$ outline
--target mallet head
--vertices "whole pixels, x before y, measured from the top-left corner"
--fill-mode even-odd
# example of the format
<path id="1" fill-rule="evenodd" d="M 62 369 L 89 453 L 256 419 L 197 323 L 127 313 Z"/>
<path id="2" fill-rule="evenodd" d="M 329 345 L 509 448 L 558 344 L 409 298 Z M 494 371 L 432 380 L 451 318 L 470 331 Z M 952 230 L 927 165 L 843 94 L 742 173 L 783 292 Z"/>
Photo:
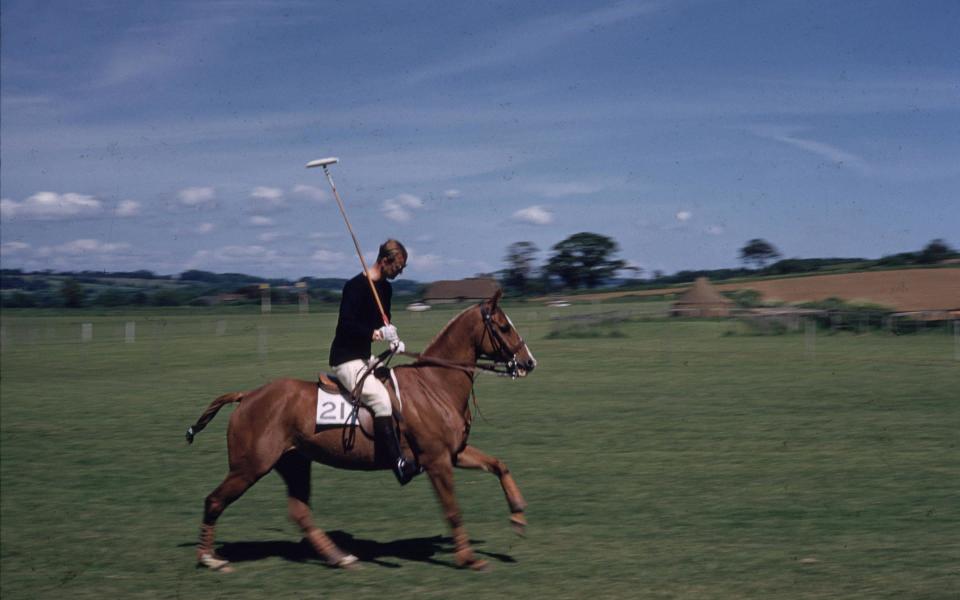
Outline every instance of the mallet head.
<path id="1" fill-rule="evenodd" d="M 325 167 L 339 162 L 339 159 L 335 157 L 328 157 L 314 160 L 307 163 L 306 166 L 308 168 L 321 167 Z"/>

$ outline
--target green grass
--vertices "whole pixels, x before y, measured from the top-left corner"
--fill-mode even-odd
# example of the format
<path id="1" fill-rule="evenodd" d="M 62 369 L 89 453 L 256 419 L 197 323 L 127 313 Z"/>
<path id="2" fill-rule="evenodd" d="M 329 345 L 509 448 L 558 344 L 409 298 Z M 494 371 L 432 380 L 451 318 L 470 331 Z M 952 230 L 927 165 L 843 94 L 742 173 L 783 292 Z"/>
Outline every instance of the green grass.
<path id="1" fill-rule="evenodd" d="M 493 476 L 458 470 L 458 493 L 475 549 L 491 561 L 494 572 L 481 574 L 454 570 L 448 531 L 425 478 L 400 489 L 387 473 L 352 473 L 314 466 L 313 502 L 319 525 L 368 559 L 357 573 L 327 569 L 298 545 L 300 533 L 286 518 L 284 487 L 276 474 L 265 477 L 223 515 L 217 539 L 242 559 L 231 576 L 195 570 L 193 552 L 204 498 L 225 475 L 225 430 L 229 408 L 188 448 L 182 434 L 214 396 L 284 376 L 310 378 L 325 365 L 335 314 L 252 314 L 173 310 L 99 316 L 82 313 L 54 316 L 5 310 L 0 413 L 0 592 L 6 598 L 503 598 L 956 598 L 960 590 L 960 405 L 960 367 L 951 335 L 823 335 L 727 336 L 728 323 L 631 319 L 616 326 L 625 338 L 548 338 L 557 316 L 612 310 L 602 305 L 577 305 L 561 310 L 526 304 L 509 309 L 541 364 L 521 382 L 484 376 L 476 387 L 481 408 L 470 441 L 508 462 L 530 505 L 528 538 L 512 536 L 505 502 Z M 438 310 L 395 315 L 408 348 L 420 349 L 456 312 Z M 125 322 L 136 321 L 136 343 L 124 343 Z M 93 341 L 80 342 L 80 326 L 93 323 Z"/>

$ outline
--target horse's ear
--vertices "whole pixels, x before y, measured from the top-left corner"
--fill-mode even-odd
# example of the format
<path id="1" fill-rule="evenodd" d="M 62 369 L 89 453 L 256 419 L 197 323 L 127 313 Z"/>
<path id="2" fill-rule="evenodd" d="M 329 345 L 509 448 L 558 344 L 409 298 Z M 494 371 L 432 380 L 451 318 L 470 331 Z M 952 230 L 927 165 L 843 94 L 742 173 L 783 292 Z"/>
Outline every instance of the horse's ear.
<path id="1" fill-rule="evenodd" d="M 503 294 L 502 289 L 498 288 L 494 294 L 489 300 L 490 304 L 492 310 L 496 308 Z"/>

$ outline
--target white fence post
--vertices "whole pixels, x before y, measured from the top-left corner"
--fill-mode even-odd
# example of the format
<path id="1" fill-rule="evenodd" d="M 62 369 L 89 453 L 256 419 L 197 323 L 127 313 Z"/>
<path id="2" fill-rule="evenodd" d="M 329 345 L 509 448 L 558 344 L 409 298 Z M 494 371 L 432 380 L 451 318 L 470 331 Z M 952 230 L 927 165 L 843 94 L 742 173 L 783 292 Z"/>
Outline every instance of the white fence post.
<path id="1" fill-rule="evenodd" d="M 267 283 L 260 284 L 261 296 L 261 314 L 267 314 L 271 312 L 271 306 L 270 285 Z"/>
<path id="2" fill-rule="evenodd" d="M 93 323 L 82 323 L 81 326 L 81 342 L 90 342 L 93 338 Z"/>
<path id="3" fill-rule="evenodd" d="M 301 281 L 294 284 L 298 291 L 298 296 L 299 310 L 300 314 L 305 314 L 309 312 L 309 297 L 306 282 Z"/>
<path id="4" fill-rule="evenodd" d="M 258 338 L 257 345 L 258 357 L 262 363 L 267 360 L 268 352 L 268 341 L 269 333 L 266 325 L 260 324 L 258 327 Z"/>
<path id="5" fill-rule="evenodd" d="M 136 322 L 126 322 L 125 327 L 125 343 L 129 344 L 131 343 L 135 343 L 136 333 Z"/>
<path id="6" fill-rule="evenodd" d="M 956 319 L 952 321 L 953 325 L 954 341 L 954 348 L 955 350 L 954 354 L 955 360 L 960 361 L 960 319 Z"/>

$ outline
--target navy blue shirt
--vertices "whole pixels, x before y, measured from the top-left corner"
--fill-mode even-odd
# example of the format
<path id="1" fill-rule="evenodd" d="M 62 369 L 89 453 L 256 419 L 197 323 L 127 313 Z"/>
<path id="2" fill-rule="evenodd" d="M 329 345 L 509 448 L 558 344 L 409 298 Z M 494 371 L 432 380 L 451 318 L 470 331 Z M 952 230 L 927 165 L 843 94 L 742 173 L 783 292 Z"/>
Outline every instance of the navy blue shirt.
<path id="1" fill-rule="evenodd" d="M 367 360 L 371 354 L 373 331 L 383 326 L 383 321 L 365 275 L 360 273 L 345 284 L 340 304 L 338 321 L 334 339 L 331 345 L 329 360 L 330 365 L 335 366 L 354 359 Z M 375 285 L 387 316 L 391 317 L 392 286 L 385 278 L 381 278 Z"/>

